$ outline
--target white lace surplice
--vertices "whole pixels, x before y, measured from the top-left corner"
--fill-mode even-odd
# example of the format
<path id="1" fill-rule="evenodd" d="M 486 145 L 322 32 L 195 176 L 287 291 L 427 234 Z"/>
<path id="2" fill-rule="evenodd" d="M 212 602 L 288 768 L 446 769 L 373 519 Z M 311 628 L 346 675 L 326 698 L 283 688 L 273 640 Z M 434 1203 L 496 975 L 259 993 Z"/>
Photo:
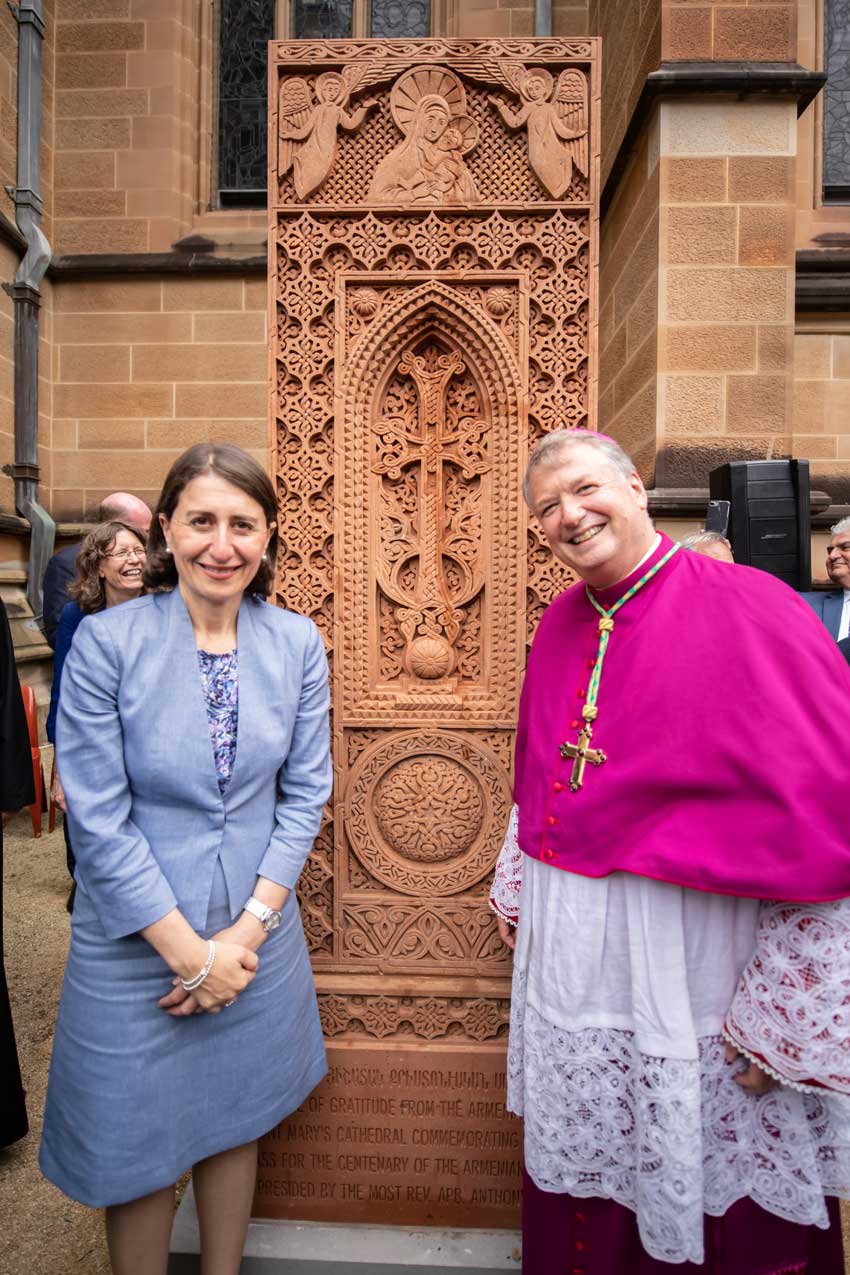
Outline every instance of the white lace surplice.
<path id="1" fill-rule="evenodd" d="M 598 880 L 577 876 L 523 856 L 517 845 L 514 810 L 490 898 L 494 911 L 518 923 L 508 1065 L 509 1109 L 525 1117 L 525 1167 L 541 1190 L 611 1198 L 636 1212 L 643 1245 L 653 1257 L 675 1263 L 703 1261 L 703 1213 L 722 1215 L 736 1200 L 747 1196 L 775 1215 L 801 1223 L 828 1226 L 824 1194 L 850 1195 L 850 1103 L 846 1098 L 783 1087 L 757 1098 L 747 1095 L 732 1079 L 735 1068 L 724 1061 L 724 1022 L 741 1048 L 768 1062 L 796 1052 L 798 1070 L 813 1078 L 812 1061 L 797 1039 L 789 1050 L 788 1015 L 773 1015 L 772 1030 L 758 1030 L 759 1006 L 769 1000 L 764 966 L 786 986 L 781 957 L 765 958 L 759 943 L 771 905 L 700 893 L 622 873 Z M 845 904 L 819 905 L 833 917 L 831 954 L 845 943 L 847 960 L 833 961 L 830 996 L 836 1004 L 836 968 L 850 970 L 850 931 Z M 828 1061 L 836 1074 L 845 1055 L 833 1039 Z M 803 926 L 809 937 L 805 954 L 810 985 L 815 934 Z"/>

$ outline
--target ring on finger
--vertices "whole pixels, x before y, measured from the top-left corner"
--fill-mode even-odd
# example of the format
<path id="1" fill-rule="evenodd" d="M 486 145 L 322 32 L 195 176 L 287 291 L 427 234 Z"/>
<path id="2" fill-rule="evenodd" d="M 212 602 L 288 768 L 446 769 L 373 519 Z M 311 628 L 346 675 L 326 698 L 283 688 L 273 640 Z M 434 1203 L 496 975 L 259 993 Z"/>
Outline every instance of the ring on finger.
<path id="1" fill-rule="evenodd" d="M 235 1002 L 237 998 L 235 997 L 230 1000 L 224 1003 L 223 1007 L 228 1007 L 232 1006 Z"/>

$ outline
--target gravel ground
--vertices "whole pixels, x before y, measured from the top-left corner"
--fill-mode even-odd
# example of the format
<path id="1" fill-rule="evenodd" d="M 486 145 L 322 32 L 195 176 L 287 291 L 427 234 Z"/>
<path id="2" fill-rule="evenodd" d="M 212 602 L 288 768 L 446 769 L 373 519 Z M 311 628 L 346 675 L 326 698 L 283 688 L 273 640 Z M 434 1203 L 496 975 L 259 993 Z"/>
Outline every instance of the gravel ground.
<path id="1" fill-rule="evenodd" d="M 33 839 L 28 817 L 17 816 L 5 828 L 5 958 L 30 1124 L 29 1136 L 0 1153 L 0 1275 L 111 1275 L 100 1212 L 71 1202 L 39 1174 L 37 1153 L 53 1030 L 69 936 L 69 918 L 65 909 L 68 887 L 62 829 Z M 843 1206 L 845 1248 L 847 1252 L 846 1275 L 850 1275 L 850 1207 Z"/>

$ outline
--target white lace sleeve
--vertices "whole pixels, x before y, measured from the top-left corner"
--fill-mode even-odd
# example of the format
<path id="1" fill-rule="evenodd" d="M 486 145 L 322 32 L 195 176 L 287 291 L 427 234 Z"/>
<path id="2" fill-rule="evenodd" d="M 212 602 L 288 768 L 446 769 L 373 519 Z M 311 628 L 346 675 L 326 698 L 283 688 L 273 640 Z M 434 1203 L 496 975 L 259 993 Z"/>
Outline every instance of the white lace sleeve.
<path id="1" fill-rule="evenodd" d="M 514 926 L 518 924 L 519 910 L 519 899 L 522 883 L 523 855 L 518 844 L 518 807 L 514 805 L 511 812 L 505 838 L 497 861 L 489 899 L 489 906 L 494 912 Z"/>
<path id="2" fill-rule="evenodd" d="M 850 899 L 818 904 L 762 903 L 755 953 L 743 972 L 724 1026 L 727 1039 L 776 1079 L 792 1088 L 850 1094 Z"/>

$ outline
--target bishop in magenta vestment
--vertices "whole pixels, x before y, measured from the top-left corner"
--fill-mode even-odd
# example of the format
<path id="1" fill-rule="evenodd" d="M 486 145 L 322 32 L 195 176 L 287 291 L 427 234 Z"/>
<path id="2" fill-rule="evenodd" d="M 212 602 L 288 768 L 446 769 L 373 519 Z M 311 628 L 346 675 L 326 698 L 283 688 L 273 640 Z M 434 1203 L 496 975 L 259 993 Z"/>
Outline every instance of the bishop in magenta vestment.
<path id="1" fill-rule="evenodd" d="M 527 1275 L 654 1275 L 674 1267 L 716 1275 L 843 1275 L 836 1196 L 850 1197 L 850 833 L 845 812 L 848 773 L 844 726 L 850 706 L 850 670 L 804 601 L 767 574 L 675 549 L 667 536 L 650 536 L 651 548 L 622 581 L 589 592 L 581 580 L 552 602 L 535 636 L 521 703 L 515 766 L 515 810 L 498 866 L 490 903 L 517 928 L 509 1066 L 509 1106 L 525 1118 L 524 1268 Z M 593 711 L 586 713 L 600 643 L 600 615 L 663 562 L 616 614 Z M 599 759 L 574 788 L 576 740 L 589 719 Z M 775 1084 L 768 1092 L 746 1092 L 734 1078 L 752 1062 Z"/>

